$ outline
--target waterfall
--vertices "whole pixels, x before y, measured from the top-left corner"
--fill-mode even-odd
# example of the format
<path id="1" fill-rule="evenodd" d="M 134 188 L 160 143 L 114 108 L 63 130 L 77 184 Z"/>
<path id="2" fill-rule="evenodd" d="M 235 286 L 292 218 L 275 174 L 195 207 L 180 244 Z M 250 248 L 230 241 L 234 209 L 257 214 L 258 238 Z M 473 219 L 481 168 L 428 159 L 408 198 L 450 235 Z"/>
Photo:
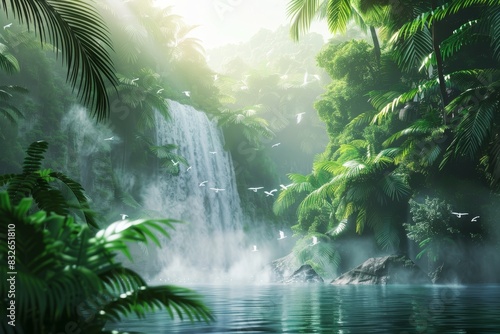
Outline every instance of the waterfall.
<path id="1" fill-rule="evenodd" d="M 185 158 L 192 169 L 187 170 L 188 166 L 181 165 L 179 175 L 173 175 L 160 171 L 153 181 L 146 185 L 143 194 L 143 202 L 147 209 L 158 211 L 165 217 L 181 220 L 186 223 L 176 225 L 175 231 L 171 231 L 171 239 L 167 240 L 158 257 L 161 265 L 164 269 L 158 276 L 159 280 L 190 282 L 197 281 L 219 280 L 228 277 L 239 261 L 247 261 L 249 250 L 244 241 L 243 224 L 243 215 L 236 186 L 235 175 L 230 155 L 223 149 L 223 136 L 215 122 L 208 119 L 206 115 L 189 106 L 170 101 L 171 120 L 165 121 L 159 113 L 156 114 L 156 145 L 174 144 L 178 146 L 177 154 Z M 209 188 L 225 189 L 218 192 Z M 199 185 L 204 181 L 209 181 L 203 186 Z"/>

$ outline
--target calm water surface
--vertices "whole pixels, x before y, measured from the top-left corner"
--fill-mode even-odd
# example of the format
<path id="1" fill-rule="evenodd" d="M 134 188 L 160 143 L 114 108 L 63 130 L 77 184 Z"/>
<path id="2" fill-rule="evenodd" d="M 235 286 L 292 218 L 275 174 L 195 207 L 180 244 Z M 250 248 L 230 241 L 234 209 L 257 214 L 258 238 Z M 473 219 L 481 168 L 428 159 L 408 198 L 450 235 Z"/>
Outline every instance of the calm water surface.
<path id="1" fill-rule="evenodd" d="M 143 320 L 132 320 L 111 326 L 112 329 L 141 332 L 150 334 L 177 333 L 371 333 L 500 333 L 500 286 L 485 285 L 469 286 L 342 286 L 320 285 L 248 285 L 220 286 L 215 285 L 190 287 L 202 294 L 216 316 L 216 321 L 210 324 L 173 320 L 165 313 L 156 313 Z"/>

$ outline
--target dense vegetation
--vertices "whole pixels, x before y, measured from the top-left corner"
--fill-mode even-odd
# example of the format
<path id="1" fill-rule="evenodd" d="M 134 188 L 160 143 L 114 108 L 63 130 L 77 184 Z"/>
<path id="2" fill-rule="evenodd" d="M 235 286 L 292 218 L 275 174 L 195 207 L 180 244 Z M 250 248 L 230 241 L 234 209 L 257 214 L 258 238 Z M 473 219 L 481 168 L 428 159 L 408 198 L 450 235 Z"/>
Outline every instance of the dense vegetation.
<path id="1" fill-rule="evenodd" d="M 20 0 L 1 4 L 5 26 L 0 35 L 0 67 L 4 74 L 0 80 L 0 160 L 1 272 L 7 274 L 8 226 L 17 227 L 18 318 L 26 332 L 49 333 L 63 331 L 75 318 L 84 333 L 100 332 L 105 322 L 133 313 L 140 315 L 161 307 L 195 319 L 211 320 L 211 314 L 192 291 L 170 286 L 150 287 L 141 276 L 116 261 L 117 251 L 130 255 L 125 242 L 158 242 L 158 235 L 168 236 L 172 220 L 150 218 L 156 214 L 145 209 L 140 197 L 141 183 L 129 181 L 158 173 L 179 174 L 176 162 L 187 163 L 173 144 L 156 145 L 154 133 L 156 118 L 170 119 L 168 99 L 200 108 L 220 125 L 235 167 L 238 187 L 246 215 L 258 222 L 247 229 L 262 227 L 271 222 L 291 228 L 297 240 L 293 252 L 300 263 L 309 263 L 327 278 L 353 265 L 353 254 L 372 255 L 397 252 L 412 255 L 442 280 L 452 271 L 467 282 L 497 279 L 497 271 L 486 272 L 483 259 L 488 258 L 490 268 L 499 264 L 500 230 L 496 224 L 500 178 L 499 100 L 500 2 L 492 0 L 414 1 L 323 1 L 289 0 L 290 31 L 297 44 L 288 39 L 288 28 L 282 27 L 275 32 L 261 31 L 245 44 L 210 51 L 213 70 L 208 66 L 201 42 L 189 36 L 193 28 L 168 9 L 154 8 L 153 1 L 128 1 L 117 6 L 115 1 L 90 2 L 69 0 L 32 2 Z M 314 19 L 326 20 L 331 31 L 343 33 L 324 45 L 320 35 L 305 33 Z M 247 189 L 254 186 L 278 188 L 279 183 L 285 185 L 274 202 Z M 115 221 L 120 213 L 130 209 L 146 219 Z M 3 296 L 9 288 L 6 280 L 0 285 Z M 320 241 L 311 248 L 311 237 Z M 2 331 L 10 329 L 3 320 Z"/>
<path id="2" fill-rule="evenodd" d="M 293 185 L 281 193 L 274 206 L 275 212 L 280 214 L 291 209 L 297 209 L 298 224 L 292 227 L 295 232 L 307 238 L 316 235 L 328 240 L 334 249 L 341 251 L 342 240 L 355 234 L 370 234 L 381 250 L 408 253 L 407 237 L 418 242 L 422 252 L 426 252 L 435 266 L 447 263 L 445 241 L 460 242 L 463 253 L 452 261 L 455 265 L 465 259 L 468 249 L 491 245 L 499 249 L 498 228 L 492 215 L 498 202 L 498 140 L 497 136 L 499 36 L 497 26 L 500 13 L 497 1 L 358 1 L 311 1 L 291 0 L 289 4 L 289 13 L 293 21 L 291 32 L 296 39 L 308 28 L 313 19 L 326 19 L 332 32 L 344 31 L 351 21 L 370 32 L 374 42 L 371 46 L 364 41 L 354 40 L 339 44 L 329 43 L 317 56 L 318 65 L 325 69 L 333 80 L 320 100 L 314 103 L 318 113 L 327 126 L 330 141 L 324 153 L 316 159 L 310 175 L 289 174 Z M 424 205 L 424 196 L 449 203 L 446 210 L 439 206 L 426 205 L 428 212 L 427 216 L 417 213 L 417 205 Z M 422 219 L 434 232 L 418 233 L 417 230 L 425 230 Z M 469 275 L 472 269 L 464 267 L 462 277 Z M 466 216 L 453 215 L 451 211 L 470 213 Z M 457 223 L 465 221 L 464 226 L 457 228 Z M 455 227 L 447 229 L 451 220 Z"/>

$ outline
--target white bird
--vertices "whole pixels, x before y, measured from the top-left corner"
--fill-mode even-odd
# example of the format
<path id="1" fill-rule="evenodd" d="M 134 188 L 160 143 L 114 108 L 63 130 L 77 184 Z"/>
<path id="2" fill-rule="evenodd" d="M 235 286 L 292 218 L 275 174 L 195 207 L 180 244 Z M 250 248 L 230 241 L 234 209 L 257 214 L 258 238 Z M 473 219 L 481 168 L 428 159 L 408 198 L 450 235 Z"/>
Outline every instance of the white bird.
<path id="1" fill-rule="evenodd" d="M 163 91 L 165 90 L 162 88 L 158 90 L 157 93 L 158 94 L 159 94 Z"/>
<path id="2" fill-rule="evenodd" d="M 138 78 L 134 78 L 136 79 L 132 79 L 131 82 L 132 83 L 136 83 L 134 82 L 140 79 Z"/>
<path id="3" fill-rule="evenodd" d="M 276 189 L 274 189 L 270 191 L 264 191 L 264 192 L 266 195 L 266 197 L 273 196 L 275 196 L 272 194 L 278 190 Z"/>
<path id="4" fill-rule="evenodd" d="M 321 79 L 319 75 L 316 74 L 312 76 L 317 80 L 320 81 L 320 79 Z"/>
<path id="5" fill-rule="evenodd" d="M 171 160 L 171 161 L 175 167 L 176 166 L 179 164 L 179 161 L 177 161 Z"/>
<path id="6" fill-rule="evenodd" d="M 312 239 L 312 245 L 310 246 L 313 246 L 319 243 L 319 242 L 316 236 L 313 236 Z"/>
<path id="7" fill-rule="evenodd" d="M 103 139 L 106 141 L 113 141 L 114 140 L 114 136 L 111 137 Z"/>
<path id="8" fill-rule="evenodd" d="M 257 252 L 258 250 L 256 245 L 253 245 L 252 253 L 253 252 Z"/>
<path id="9" fill-rule="evenodd" d="M 277 144 L 273 144 L 271 147 L 273 148 L 278 146 L 282 143 L 275 143 Z"/>
<path id="10" fill-rule="evenodd" d="M 280 184 L 280 188 L 283 190 L 285 190 L 290 186 L 293 184 L 286 185 Z"/>
<path id="11" fill-rule="evenodd" d="M 12 25 L 12 23 L 10 23 L 8 24 L 3 26 L 4 31 L 6 28 L 10 28 Z"/>
<path id="12" fill-rule="evenodd" d="M 481 216 L 476 216 L 472 218 L 471 222 L 477 222 L 477 221 L 480 217 Z"/>
<path id="13" fill-rule="evenodd" d="M 304 79 L 302 85 L 303 86 L 307 85 L 308 83 L 308 72 L 306 71 L 304 75 Z"/>
<path id="14" fill-rule="evenodd" d="M 217 81 L 218 79 L 218 74 L 214 74 L 213 78 L 214 76 L 214 81 Z"/>
<path id="15" fill-rule="evenodd" d="M 254 191 L 252 192 L 256 192 L 260 189 L 262 189 L 265 187 L 252 187 L 247 189 Z"/>
<path id="16" fill-rule="evenodd" d="M 465 213 L 451 212 L 451 213 L 455 215 L 459 218 L 463 217 L 461 216 L 469 215 L 469 213 Z"/>
<path id="17" fill-rule="evenodd" d="M 190 97 L 190 93 L 192 92 L 189 91 L 184 91 L 182 92 L 185 96 Z"/>
<path id="18" fill-rule="evenodd" d="M 127 216 L 129 215 L 123 214 L 119 214 L 121 215 L 121 219 L 124 220 L 129 217 Z"/>
<path id="19" fill-rule="evenodd" d="M 305 113 L 306 112 L 303 112 L 296 114 L 296 123 L 299 124 L 302 120 L 303 116 Z"/>
<path id="20" fill-rule="evenodd" d="M 190 171 L 192 167 L 193 166 L 189 166 L 186 170 L 186 171 Z"/>
<path id="21" fill-rule="evenodd" d="M 202 181 L 199 185 L 199 187 L 204 187 L 205 185 L 208 181 Z"/>
<path id="22" fill-rule="evenodd" d="M 277 239 L 280 240 L 286 238 L 286 237 L 283 231 L 280 230 L 279 233 L 280 237 Z"/>
<path id="23" fill-rule="evenodd" d="M 211 188 L 209 189 L 215 191 L 215 193 L 218 193 L 219 191 L 223 191 L 226 189 L 220 188 Z"/>
<path id="24" fill-rule="evenodd" d="M 209 153 L 214 155 L 218 152 L 215 151 L 209 151 Z"/>

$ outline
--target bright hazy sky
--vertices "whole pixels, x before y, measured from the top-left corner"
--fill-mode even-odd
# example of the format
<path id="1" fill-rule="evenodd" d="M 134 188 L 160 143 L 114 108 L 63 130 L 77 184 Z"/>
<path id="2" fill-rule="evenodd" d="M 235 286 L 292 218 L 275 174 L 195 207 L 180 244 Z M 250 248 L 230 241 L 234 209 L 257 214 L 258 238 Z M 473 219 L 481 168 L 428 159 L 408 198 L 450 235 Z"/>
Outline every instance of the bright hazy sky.
<path id="1" fill-rule="evenodd" d="M 266 28 L 274 30 L 280 26 L 290 23 L 286 16 L 286 9 L 288 0 L 156 0 L 157 4 L 163 6 L 173 6 L 173 13 L 178 14 L 185 18 L 186 23 L 201 25 L 194 30 L 192 36 L 201 39 L 204 45 L 207 49 L 226 44 L 242 42 L 247 40 L 262 28 Z M 325 24 L 314 24 L 313 31 L 321 32 L 327 35 L 326 31 Z"/>

